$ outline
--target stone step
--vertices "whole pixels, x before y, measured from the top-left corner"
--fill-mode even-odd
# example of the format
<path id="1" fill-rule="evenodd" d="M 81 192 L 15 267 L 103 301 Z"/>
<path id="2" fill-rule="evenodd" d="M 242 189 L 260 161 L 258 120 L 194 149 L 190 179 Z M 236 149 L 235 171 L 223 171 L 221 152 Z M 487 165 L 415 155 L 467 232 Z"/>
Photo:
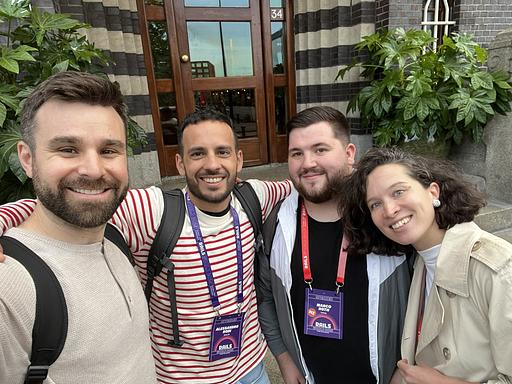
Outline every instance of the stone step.
<path id="1" fill-rule="evenodd" d="M 487 206 L 482 209 L 475 219 L 475 222 L 483 229 L 489 232 L 493 233 L 511 228 L 512 228 L 512 204 L 509 204 L 497 201 L 490 201 Z"/>

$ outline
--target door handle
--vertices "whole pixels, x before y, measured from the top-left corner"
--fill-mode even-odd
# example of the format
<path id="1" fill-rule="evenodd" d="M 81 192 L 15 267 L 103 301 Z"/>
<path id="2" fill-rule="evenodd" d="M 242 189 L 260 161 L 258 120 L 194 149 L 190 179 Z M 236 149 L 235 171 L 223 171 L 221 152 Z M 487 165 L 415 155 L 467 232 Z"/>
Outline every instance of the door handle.
<path id="1" fill-rule="evenodd" d="M 189 62 L 189 56 L 185 54 L 183 54 L 180 59 L 181 59 L 182 64 L 183 63 L 185 63 Z"/>

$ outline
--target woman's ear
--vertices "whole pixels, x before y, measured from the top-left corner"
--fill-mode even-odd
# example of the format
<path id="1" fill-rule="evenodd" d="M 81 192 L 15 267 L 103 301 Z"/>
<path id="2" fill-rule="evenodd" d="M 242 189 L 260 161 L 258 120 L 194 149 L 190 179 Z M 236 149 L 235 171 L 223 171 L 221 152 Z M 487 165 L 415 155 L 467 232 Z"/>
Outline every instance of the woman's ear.
<path id="1" fill-rule="evenodd" d="M 431 193 L 433 198 L 439 199 L 440 195 L 440 188 L 438 183 L 434 182 L 432 182 L 429 186 L 428 188 L 430 193 Z"/>

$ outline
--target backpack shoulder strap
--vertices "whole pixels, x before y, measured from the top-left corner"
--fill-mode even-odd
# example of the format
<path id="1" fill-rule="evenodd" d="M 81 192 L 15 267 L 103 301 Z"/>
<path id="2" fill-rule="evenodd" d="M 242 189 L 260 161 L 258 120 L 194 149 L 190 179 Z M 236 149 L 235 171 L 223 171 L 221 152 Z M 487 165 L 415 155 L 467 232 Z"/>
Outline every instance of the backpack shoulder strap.
<path id="1" fill-rule="evenodd" d="M 163 265 L 162 261 L 168 257 L 174 248 L 180 236 L 185 218 L 185 202 L 183 194 L 180 189 L 174 189 L 163 193 L 164 203 L 164 209 L 160 224 L 154 239 L 148 255 L 147 266 L 147 280 L 145 288 L 145 293 L 148 303 L 150 298 L 154 279 L 161 271 Z"/>
<path id="2" fill-rule="evenodd" d="M 276 230 L 278 221 L 278 215 L 281 206 L 284 200 L 280 200 L 272 210 L 268 216 L 263 226 L 263 238 L 265 254 L 270 258 L 271 249 Z"/>
<path id="3" fill-rule="evenodd" d="M 128 259 L 133 266 L 134 264 L 133 257 L 129 247 L 120 231 L 116 227 L 109 223 L 106 224 L 104 236 L 118 247 L 125 255 Z"/>
<path id="4" fill-rule="evenodd" d="M 25 380 L 25 384 L 41 384 L 47 377 L 49 366 L 54 363 L 59 356 L 64 346 L 68 329 L 68 313 L 65 298 L 60 283 L 51 269 L 41 258 L 27 247 L 17 240 L 7 236 L 2 236 L 0 241 L 5 253 L 22 264 L 30 274 L 34 282 L 36 291 L 36 307 L 35 318 L 32 336 L 32 352 Z"/>
<path id="5" fill-rule="evenodd" d="M 263 245 L 263 222 L 261 210 L 261 205 L 257 195 L 250 183 L 246 182 L 242 182 L 234 186 L 233 193 L 240 202 L 250 221 L 255 233 L 255 247 L 257 252 Z"/>

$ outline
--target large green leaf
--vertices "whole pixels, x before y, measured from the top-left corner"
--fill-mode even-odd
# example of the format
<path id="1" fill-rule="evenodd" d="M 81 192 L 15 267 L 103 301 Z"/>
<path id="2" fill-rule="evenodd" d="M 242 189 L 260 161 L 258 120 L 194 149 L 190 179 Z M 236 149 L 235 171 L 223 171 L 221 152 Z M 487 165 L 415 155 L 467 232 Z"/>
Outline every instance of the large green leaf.
<path id="1" fill-rule="evenodd" d="M 16 60 L 5 57 L 0 57 L 0 66 L 12 73 L 18 74 L 19 72 L 19 66 L 17 61 Z"/>
<path id="2" fill-rule="evenodd" d="M 18 157 L 17 152 L 14 152 L 10 154 L 8 162 L 9 162 L 9 167 L 12 172 L 18 179 L 21 183 L 25 183 L 28 177 L 27 176 L 23 167 L 22 167 Z"/>
<path id="3" fill-rule="evenodd" d="M 0 179 L 4 173 L 10 166 L 9 159 L 10 155 L 16 151 L 16 147 L 18 142 L 21 138 L 19 131 L 12 129 L 8 129 L 6 130 L 0 131 Z"/>
<path id="4" fill-rule="evenodd" d="M 0 103 L 0 127 L 2 127 L 7 115 L 7 110 L 4 104 L 2 103 Z"/>
<path id="5" fill-rule="evenodd" d="M 29 16 L 30 12 L 27 6 L 26 1 L 21 1 L 5 0 L 0 3 L 0 18 L 9 20 L 12 19 L 23 19 Z"/>

